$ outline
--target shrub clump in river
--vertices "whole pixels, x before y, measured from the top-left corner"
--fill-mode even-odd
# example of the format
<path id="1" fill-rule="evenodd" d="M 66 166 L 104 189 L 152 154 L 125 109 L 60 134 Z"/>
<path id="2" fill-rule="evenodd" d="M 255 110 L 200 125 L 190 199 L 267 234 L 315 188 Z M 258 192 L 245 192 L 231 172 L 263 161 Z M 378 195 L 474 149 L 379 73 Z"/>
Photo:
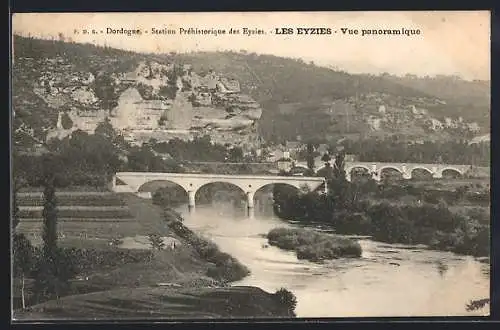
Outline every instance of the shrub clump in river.
<path id="1" fill-rule="evenodd" d="M 267 236 L 269 244 L 287 250 L 294 250 L 297 254 L 297 259 L 306 259 L 312 261 L 320 261 L 328 259 L 333 259 L 345 257 L 352 257 L 356 258 L 361 256 L 362 252 L 360 244 L 352 239 L 324 233 L 317 232 L 312 230 L 304 229 L 275 228 L 269 232 Z"/>

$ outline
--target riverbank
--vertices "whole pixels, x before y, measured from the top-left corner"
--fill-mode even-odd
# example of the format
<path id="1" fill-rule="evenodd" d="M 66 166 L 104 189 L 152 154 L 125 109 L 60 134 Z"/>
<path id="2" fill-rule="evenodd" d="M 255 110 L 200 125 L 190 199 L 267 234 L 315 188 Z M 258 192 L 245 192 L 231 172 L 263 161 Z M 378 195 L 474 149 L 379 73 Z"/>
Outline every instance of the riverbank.
<path id="1" fill-rule="evenodd" d="M 375 240 L 388 243 L 415 244 L 423 244 L 433 249 L 485 258 L 490 256 L 490 218 L 489 207 L 482 202 L 472 202 L 470 198 L 466 201 L 457 197 L 450 204 L 437 196 L 422 198 L 403 192 L 402 187 L 385 186 L 370 188 L 376 191 L 369 191 L 367 186 L 357 186 L 351 183 L 345 183 L 344 192 L 331 192 L 325 196 L 312 193 L 301 195 L 292 195 L 282 191 L 275 191 L 275 212 L 280 218 L 304 224 L 323 224 L 333 229 L 339 235 L 366 235 Z"/>
<path id="2" fill-rule="evenodd" d="M 248 218 L 245 208 L 235 209 L 231 207 L 218 209 L 210 206 L 198 206 L 194 214 L 188 215 L 187 208 L 178 208 L 185 217 L 185 225 L 211 239 L 223 249 L 251 268 L 252 273 L 235 284 L 256 286 L 273 293 L 278 287 L 286 287 L 296 295 L 298 302 L 296 312 L 298 317 L 341 317 L 438 316 L 483 315 L 487 310 L 468 312 L 465 308 L 469 301 L 489 297 L 489 264 L 480 263 L 474 258 L 453 253 L 428 249 L 423 245 L 389 244 L 371 240 L 367 236 L 355 235 L 349 237 L 361 245 L 363 253 L 361 258 L 341 258 L 319 262 L 313 262 L 303 259 L 299 260 L 295 252 L 268 245 L 267 233 L 274 228 L 304 228 L 324 233 L 333 233 L 327 226 L 305 225 L 298 223 L 287 224 L 273 214 L 271 209 L 268 213 L 257 213 L 254 218 Z"/>
<path id="3" fill-rule="evenodd" d="M 360 244 L 357 242 L 348 238 L 327 234 L 305 229 L 275 228 L 270 231 L 267 235 L 268 241 L 270 245 L 278 247 L 285 250 L 292 250 L 296 252 L 298 259 L 304 259 L 315 262 L 319 262 L 323 260 L 342 258 L 357 258 L 361 257 L 362 251 Z"/>
<path id="4" fill-rule="evenodd" d="M 33 280 L 27 278 L 24 289 L 27 302 L 34 304 L 23 311 L 16 309 L 13 318 L 28 320 L 54 318 L 89 318 L 96 319 L 124 315 L 130 318 L 138 318 L 151 315 L 156 318 L 182 317 L 180 305 L 185 306 L 185 316 L 192 319 L 198 317 L 294 317 L 293 310 L 281 302 L 278 295 L 266 292 L 254 287 L 238 288 L 229 288 L 229 283 L 243 278 L 249 274 L 249 270 L 230 255 L 220 251 L 216 245 L 200 237 L 183 225 L 182 220 L 177 213 L 153 205 L 150 200 L 144 200 L 132 195 L 121 195 L 140 227 L 128 227 L 134 231 L 118 230 L 116 239 L 68 237 L 59 240 L 59 245 L 74 261 L 77 273 L 64 297 L 57 300 L 33 302 Z M 151 235 L 163 238 L 164 246 L 154 248 L 153 241 L 140 243 L 137 235 Z M 15 299 L 19 305 L 20 282 L 17 278 L 14 288 Z M 78 226 L 85 227 L 86 222 L 80 222 Z M 128 241 L 135 241 L 135 245 Z"/>

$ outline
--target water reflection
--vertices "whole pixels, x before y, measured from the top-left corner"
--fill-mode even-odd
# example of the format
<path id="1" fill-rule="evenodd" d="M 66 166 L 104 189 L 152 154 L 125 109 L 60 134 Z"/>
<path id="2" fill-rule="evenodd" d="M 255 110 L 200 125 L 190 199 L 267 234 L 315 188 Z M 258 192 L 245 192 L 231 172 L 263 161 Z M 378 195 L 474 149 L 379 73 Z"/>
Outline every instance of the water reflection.
<path id="1" fill-rule="evenodd" d="M 424 246 L 416 246 L 394 245 L 372 241 L 364 237 L 357 237 L 363 249 L 362 257 L 358 259 L 338 259 L 319 264 L 297 259 L 294 252 L 281 250 L 272 246 L 265 247 L 267 241 L 264 235 L 271 229 L 280 226 L 298 226 L 281 221 L 272 212 L 272 208 L 260 207 L 253 218 L 248 218 L 245 207 L 234 208 L 233 204 L 215 203 L 216 207 L 210 205 L 197 207 L 196 214 L 188 214 L 186 209 L 179 210 L 185 215 L 187 226 L 212 239 L 224 250 L 237 258 L 251 269 L 251 275 L 234 285 L 254 285 L 273 292 L 281 287 L 285 287 L 291 290 L 297 295 L 298 303 L 296 311 L 299 317 L 397 316 L 426 316 L 477 315 L 485 312 L 467 312 L 465 306 L 470 300 L 489 297 L 489 273 L 485 276 L 485 264 L 479 263 L 471 257 L 456 255 L 452 253 L 426 250 Z"/>
<path id="2" fill-rule="evenodd" d="M 438 260 L 436 264 L 437 264 L 437 269 L 440 276 L 444 276 L 445 275 L 447 270 L 448 270 L 448 266 L 441 260 Z"/>

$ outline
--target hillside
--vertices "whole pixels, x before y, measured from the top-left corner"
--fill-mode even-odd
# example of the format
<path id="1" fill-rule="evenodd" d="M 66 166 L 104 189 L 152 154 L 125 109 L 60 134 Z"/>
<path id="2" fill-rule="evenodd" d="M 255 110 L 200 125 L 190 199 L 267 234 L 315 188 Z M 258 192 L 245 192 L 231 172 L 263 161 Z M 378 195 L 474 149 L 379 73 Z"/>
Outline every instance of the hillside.
<path id="1" fill-rule="evenodd" d="M 81 127 L 90 127 L 110 114 L 116 117 L 117 127 L 124 129 L 123 118 L 134 118 L 136 130 L 146 138 L 166 139 L 174 136 L 169 131 L 209 134 L 219 141 L 235 141 L 252 145 L 257 141 L 257 134 L 268 140 L 280 141 L 300 136 L 304 139 L 315 138 L 334 140 L 342 136 L 350 136 L 354 138 L 403 135 L 411 139 L 451 139 L 472 136 L 489 131 L 489 82 L 470 82 L 451 77 L 424 78 L 364 75 L 355 75 L 318 66 L 298 60 L 244 52 L 200 52 L 185 54 L 139 54 L 121 50 L 57 41 L 29 39 L 15 36 L 14 42 L 13 104 L 16 112 L 15 129 L 44 139 L 50 130 L 53 137 L 59 136 L 61 132 L 54 132 L 61 111 L 68 114 L 73 123 L 82 121 Z M 225 85 L 223 92 L 218 88 L 210 89 L 211 81 Z M 195 86 L 201 81 L 205 81 L 208 92 Z M 38 83 L 45 74 L 49 86 Z M 80 84 L 76 91 L 70 83 L 76 81 Z M 59 88 L 57 96 L 49 88 Z M 54 86 L 54 82 L 61 82 L 61 86 Z M 145 119 L 140 123 L 137 117 Z M 180 91 L 172 94 L 172 89 Z"/>

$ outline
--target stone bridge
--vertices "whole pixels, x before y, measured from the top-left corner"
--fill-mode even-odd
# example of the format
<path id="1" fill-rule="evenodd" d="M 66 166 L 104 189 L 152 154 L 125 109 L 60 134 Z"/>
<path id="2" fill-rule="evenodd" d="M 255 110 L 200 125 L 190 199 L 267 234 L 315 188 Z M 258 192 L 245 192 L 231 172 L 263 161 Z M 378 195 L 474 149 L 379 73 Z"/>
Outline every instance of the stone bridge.
<path id="1" fill-rule="evenodd" d="M 118 172 L 113 177 L 111 185 L 112 190 L 116 192 L 128 192 L 135 193 L 144 198 L 151 198 L 151 192 L 141 192 L 141 188 L 146 184 L 156 181 L 166 181 L 174 183 L 180 186 L 187 192 L 190 210 L 194 210 L 196 192 L 202 187 L 208 184 L 221 182 L 231 184 L 239 188 L 247 197 L 247 208 L 253 210 L 254 204 L 254 196 L 257 191 L 265 186 L 272 184 L 286 184 L 294 187 L 300 190 L 305 189 L 312 191 L 316 190 L 323 185 L 326 192 L 326 184 L 324 178 L 316 177 L 298 177 L 276 176 L 236 175 L 197 174 L 183 173 L 132 172 Z"/>
<path id="2" fill-rule="evenodd" d="M 394 170 L 402 174 L 403 179 L 411 179 L 414 170 L 422 170 L 428 172 L 432 177 L 437 179 L 443 177 L 443 171 L 452 171 L 462 176 L 472 169 L 472 165 L 460 165 L 438 164 L 412 163 L 395 163 L 373 162 L 345 162 L 346 179 L 351 182 L 352 174 L 353 169 L 363 169 L 367 170 L 374 180 L 379 181 L 381 180 L 383 171 L 389 169 Z M 307 164 L 303 162 L 295 163 L 295 167 L 300 167 L 307 168 Z M 316 170 L 317 171 L 321 170 L 324 166 L 324 165 Z"/>

